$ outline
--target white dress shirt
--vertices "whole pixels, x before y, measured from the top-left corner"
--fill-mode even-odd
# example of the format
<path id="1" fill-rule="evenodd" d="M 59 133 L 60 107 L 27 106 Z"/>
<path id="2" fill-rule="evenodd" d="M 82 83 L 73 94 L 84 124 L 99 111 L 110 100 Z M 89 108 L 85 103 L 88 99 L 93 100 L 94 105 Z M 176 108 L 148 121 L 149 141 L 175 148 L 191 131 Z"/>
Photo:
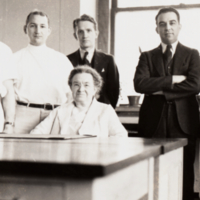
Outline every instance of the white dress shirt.
<path id="1" fill-rule="evenodd" d="M 177 48 L 178 41 L 177 41 L 175 42 L 172 44 L 171 43 L 172 48 L 170 49 L 172 53 L 172 59 L 176 51 L 176 46 Z M 165 53 L 167 46 L 168 45 L 162 42 L 161 44 L 162 46 L 162 53 Z"/>
<path id="2" fill-rule="evenodd" d="M 86 58 L 89 62 L 90 64 L 92 61 L 92 60 L 94 53 L 95 49 L 93 48 L 87 51 L 88 53 L 87 57 Z M 80 49 L 81 60 L 82 59 L 83 59 L 86 51 L 82 49 Z"/>
<path id="3" fill-rule="evenodd" d="M 15 84 L 16 98 L 17 100 L 28 103 L 45 104 L 45 103 L 56 104 L 60 105 L 67 102 L 67 98 L 66 94 L 71 93 L 70 89 L 68 85 L 68 80 L 69 74 L 73 67 L 71 63 L 65 55 L 46 46 L 47 45 L 38 46 L 34 46 L 29 44 L 26 48 L 22 49 L 14 54 L 15 59 L 16 61 L 19 78 L 19 81 Z"/>

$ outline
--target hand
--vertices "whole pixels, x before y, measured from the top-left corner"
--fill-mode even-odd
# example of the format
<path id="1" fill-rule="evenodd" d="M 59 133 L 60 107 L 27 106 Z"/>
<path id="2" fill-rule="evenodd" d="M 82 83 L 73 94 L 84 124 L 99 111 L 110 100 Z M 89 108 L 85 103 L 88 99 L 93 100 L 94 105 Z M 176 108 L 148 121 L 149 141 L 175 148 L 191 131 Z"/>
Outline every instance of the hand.
<path id="1" fill-rule="evenodd" d="M 172 78 L 172 84 L 179 83 L 185 80 L 186 80 L 187 77 L 182 75 L 173 75 Z"/>
<path id="2" fill-rule="evenodd" d="M 160 91 L 152 93 L 152 95 L 163 95 L 163 91 Z"/>
<path id="3" fill-rule="evenodd" d="M 5 133 L 9 134 L 13 134 L 14 132 L 14 127 L 11 125 L 6 125 L 3 131 Z"/>

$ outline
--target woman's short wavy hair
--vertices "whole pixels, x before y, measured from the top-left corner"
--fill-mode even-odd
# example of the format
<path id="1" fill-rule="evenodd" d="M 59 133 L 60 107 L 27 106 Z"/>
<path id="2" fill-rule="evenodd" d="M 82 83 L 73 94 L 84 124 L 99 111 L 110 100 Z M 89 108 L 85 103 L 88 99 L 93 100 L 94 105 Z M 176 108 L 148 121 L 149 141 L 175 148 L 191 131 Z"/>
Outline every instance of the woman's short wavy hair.
<path id="1" fill-rule="evenodd" d="M 103 81 L 99 73 L 94 69 L 86 65 L 82 66 L 79 66 L 74 68 L 71 72 L 68 79 L 68 84 L 70 87 L 71 89 L 72 84 L 72 80 L 75 75 L 78 74 L 84 73 L 91 74 L 91 75 L 93 78 L 94 85 L 97 91 L 96 92 L 95 97 L 98 98 L 103 84 Z"/>

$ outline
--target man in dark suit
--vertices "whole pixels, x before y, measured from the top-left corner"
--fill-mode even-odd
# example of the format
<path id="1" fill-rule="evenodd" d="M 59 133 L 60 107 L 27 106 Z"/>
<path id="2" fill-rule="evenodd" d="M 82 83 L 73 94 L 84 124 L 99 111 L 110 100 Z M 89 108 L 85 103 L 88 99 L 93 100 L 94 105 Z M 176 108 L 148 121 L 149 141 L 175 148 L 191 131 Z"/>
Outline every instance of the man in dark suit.
<path id="1" fill-rule="evenodd" d="M 196 96 L 200 91 L 200 63 L 198 51 L 187 47 L 178 42 L 178 36 L 181 28 L 179 12 L 173 8 L 163 8 L 158 13 L 156 17 L 156 31 L 160 36 L 162 45 L 150 51 L 142 53 L 139 60 L 134 79 L 135 90 L 140 93 L 144 93 L 145 95 L 140 111 L 139 118 L 139 134 L 144 137 L 165 138 L 188 138 L 188 145 L 184 150 L 184 178 L 183 199 L 193 199 L 193 193 L 194 175 L 193 166 L 195 150 L 195 137 L 200 134 L 199 111 Z"/>
<path id="2" fill-rule="evenodd" d="M 81 17 L 76 19 L 73 21 L 74 35 L 75 39 L 79 42 L 80 49 L 73 53 L 67 56 L 75 68 L 79 65 L 88 65 L 95 69 L 102 77 L 104 83 L 98 101 L 104 103 L 111 104 L 113 108 L 115 108 L 118 100 L 119 94 L 119 75 L 117 67 L 115 62 L 113 56 L 104 53 L 96 49 L 95 48 L 95 41 L 97 38 L 99 33 L 98 30 L 96 21 L 91 16 L 87 15 L 82 15 Z"/>

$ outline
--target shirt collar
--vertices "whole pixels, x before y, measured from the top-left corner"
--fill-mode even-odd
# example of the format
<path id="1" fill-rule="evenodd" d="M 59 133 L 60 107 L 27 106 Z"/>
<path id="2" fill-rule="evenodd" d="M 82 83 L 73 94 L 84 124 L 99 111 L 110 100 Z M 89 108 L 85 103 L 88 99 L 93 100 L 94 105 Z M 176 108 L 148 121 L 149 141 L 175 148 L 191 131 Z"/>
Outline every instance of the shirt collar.
<path id="1" fill-rule="evenodd" d="M 93 48 L 89 50 L 87 50 L 88 54 L 87 56 L 87 60 L 91 63 L 94 53 L 95 49 Z M 85 52 L 87 51 L 80 48 L 80 51 L 81 59 L 85 58 L 84 57 Z"/>
<path id="2" fill-rule="evenodd" d="M 36 46 L 32 45 L 29 43 L 27 48 L 29 48 L 27 49 L 34 53 L 37 53 L 42 52 L 47 48 L 46 44 L 40 45 L 41 46 Z"/>
<path id="3" fill-rule="evenodd" d="M 174 56 L 178 42 L 177 40 L 176 43 L 175 41 L 172 45 L 171 43 L 172 49 L 171 47 L 172 54 L 172 58 Z M 162 48 L 162 52 L 163 54 L 166 50 L 167 46 L 168 45 L 162 42 L 161 43 Z"/>

